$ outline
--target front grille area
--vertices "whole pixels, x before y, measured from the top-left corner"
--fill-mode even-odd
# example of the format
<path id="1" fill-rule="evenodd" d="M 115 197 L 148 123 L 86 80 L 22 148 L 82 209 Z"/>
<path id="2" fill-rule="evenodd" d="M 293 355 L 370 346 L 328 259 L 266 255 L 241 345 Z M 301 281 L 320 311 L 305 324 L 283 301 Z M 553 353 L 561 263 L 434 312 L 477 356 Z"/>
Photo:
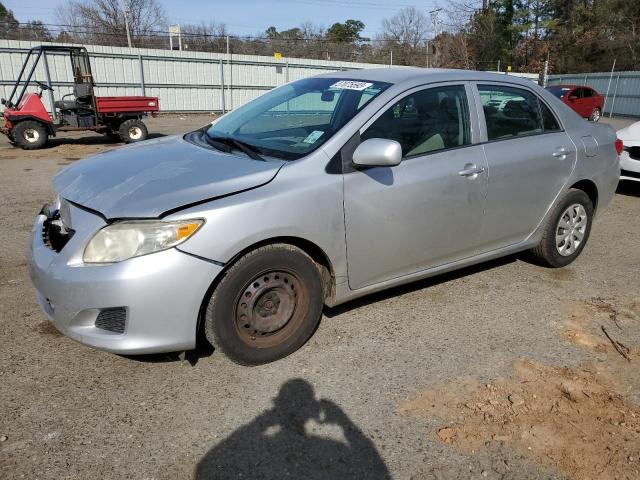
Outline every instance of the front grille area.
<path id="1" fill-rule="evenodd" d="M 95 327 L 112 332 L 121 334 L 125 332 L 126 316 L 127 316 L 125 307 L 117 307 L 111 308 L 102 309 L 95 320 Z"/>
<path id="2" fill-rule="evenodd" d="M 65 229 L 60 220 L 59 214 L 54 217 L 46 220 L 43 224 L 43 229 L 42 233 L 43 241 L 49 248 L 59 253 L 71 238 L 75 232 L 70 229 Z"/>
<path id="3" fill-rule="evenodd" d="M 627 151 L 631 159 L 636 160 L 640 160 L 640 146 L 634 146 L 630 147 L 624 147 L 624 150 Z"/>
<path id="4" fill-rule="evenodd" d="M 635 172 L 622 169 L 621 172 L 621 176 L 629 177 L 634 178 L 640 179 L 640 174 L 639 172 Z"/>

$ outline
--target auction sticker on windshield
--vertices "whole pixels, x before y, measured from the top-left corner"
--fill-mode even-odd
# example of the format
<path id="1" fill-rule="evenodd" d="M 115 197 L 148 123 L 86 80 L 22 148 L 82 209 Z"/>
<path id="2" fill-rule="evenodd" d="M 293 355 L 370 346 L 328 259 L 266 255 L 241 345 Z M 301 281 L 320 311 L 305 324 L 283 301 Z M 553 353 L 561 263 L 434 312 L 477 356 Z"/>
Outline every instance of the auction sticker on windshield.
<path id="1" fill-rule="evenodd" d="M 316 130 L 309 134 L 303 141 L 303 143 L 313 144 L 314 143 L 322 136 L 324 132 Z"/>
<path id="2" fill-rule="evenodd" d="M 337 82 L 330 86 L 331 89 L 341 89 L 356 90 L 361 91 L 373 85 L 373 83 L 346 80 L 342 80 Z"/>

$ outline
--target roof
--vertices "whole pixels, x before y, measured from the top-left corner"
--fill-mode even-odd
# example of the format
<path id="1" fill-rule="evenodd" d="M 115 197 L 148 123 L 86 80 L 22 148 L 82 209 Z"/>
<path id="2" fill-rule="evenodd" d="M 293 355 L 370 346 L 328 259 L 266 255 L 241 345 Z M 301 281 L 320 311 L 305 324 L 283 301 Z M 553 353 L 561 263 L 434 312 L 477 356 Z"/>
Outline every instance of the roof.
<path id="1" fill-rule="evenodd" d="M 587 85 L 583 85 L 565 84 L 553 84 L 555 85 L 550 85 L 547 87 L 551 87 L 568 88 L 570 89 L 575 88 L 588 88 L 592 89 L 594 88 Z"/>
<path id="2" fill-rule="evenodd" d="M 454 81 L 458 80 L 465 81 L 496 81 L 527 85 L 531 85 L 532 81 L 509 75 L 468 70 L 448 69 L 419 68 L 415 67 L 388 67 L 381 68 L 354 70 L 349 70 L 337 72 L 332 72 L 320 75 L 320 77 L 339 78 L 379 82 L 386 82 L 394 84 L 422 84 L 425 82 Z"/>

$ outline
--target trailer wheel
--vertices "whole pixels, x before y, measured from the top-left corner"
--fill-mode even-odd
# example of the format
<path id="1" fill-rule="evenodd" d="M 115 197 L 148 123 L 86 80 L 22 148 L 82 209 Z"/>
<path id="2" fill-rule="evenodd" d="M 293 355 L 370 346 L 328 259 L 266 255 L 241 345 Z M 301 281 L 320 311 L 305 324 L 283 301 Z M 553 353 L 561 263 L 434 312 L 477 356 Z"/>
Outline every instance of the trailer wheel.
<path id="1" fill-rule="evenodd" d="M 11 136 L 14 142 L 23 149 L 28 150 L 34 150 L 42 147 L 48 142 L 48 133 L 46 127 L 40 122 L 28 120 L 29 121 L 23 121 L 14 126 L 11 132 Z"/>
<path id="2" fill-rule="evenodd" d="M 145 125 L 141 120 L 137 119 L 132 119 L 124 121 L 119 128 L 119 133 L 121 140 L 125 143 L 132 143 L 142 141 L 146 139 L 148 135 L 147 129 Z"/>

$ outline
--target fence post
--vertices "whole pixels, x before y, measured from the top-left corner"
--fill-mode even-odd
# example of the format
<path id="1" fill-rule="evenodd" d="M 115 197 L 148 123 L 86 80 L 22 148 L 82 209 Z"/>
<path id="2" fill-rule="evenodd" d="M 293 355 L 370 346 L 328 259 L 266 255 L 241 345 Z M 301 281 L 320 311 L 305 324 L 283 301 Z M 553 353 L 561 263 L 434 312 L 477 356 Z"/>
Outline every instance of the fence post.
<path id="1" fill-rule="evenodd" d="M 615 104 L 618 88 L 620 78 L 620 74 L 618 74 L 613 98 L 609 118 L 612 118 L 614 107 L 615 109 Z"/>
<path id="2" fill-rule="evenodd" d="M 229 36 L 227 35 L 226 39 L 227 57 L 227 64 L 229 68 L 229 83 L 228 87 L 229 93 L 229 110 L 233 110 L 233 75 L 232 62 L 230 48 Z"/>
<path id="3" fill-rule="evenodd" d="M 140 81 L 142 96 L 146 96 L 146 89 L 145 85 L 144 72 L 142 55 L 140 53 L 138 56 L 139 65 Z"/>
<path id="4" fill-rule="evenodd" d="M 222 59 L 219 59 L 220 79 L 220 95 L 221 109 L 223 114 L 226 113 L 225 102 L 225 95 L 224 72 L 224 64 Z"/>
<path id="5" fill-rule="evenodd" d="M 606 93 L 605 97 L 605 101 L 603 107 L 603 115 L 605 112 L 611 85 L 613 75 L 615 68 L 616 63 L 616 59 L 614 59 L 608 84 Z"/>

